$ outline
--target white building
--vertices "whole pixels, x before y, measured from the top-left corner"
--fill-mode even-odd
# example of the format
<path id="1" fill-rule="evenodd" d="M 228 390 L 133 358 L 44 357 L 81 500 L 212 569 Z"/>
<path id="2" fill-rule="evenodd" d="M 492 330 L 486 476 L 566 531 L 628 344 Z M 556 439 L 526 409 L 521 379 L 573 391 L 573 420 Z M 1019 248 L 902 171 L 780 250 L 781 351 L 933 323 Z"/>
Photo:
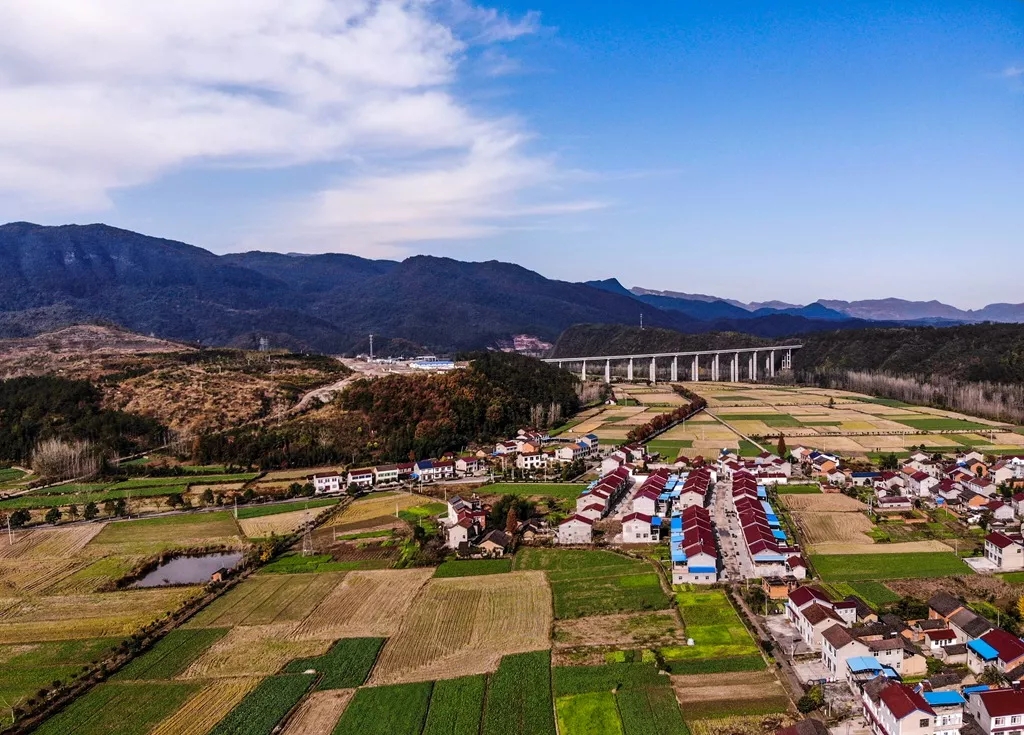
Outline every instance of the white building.
<path id="1" fill-rule="evenodd" d="M 316 494 L 341 492 L 345 487 L 343 477 L 340 473 L 326 473 L 322 474 L 314 474 L 307 477 L 313 483 Z"/>
<path id="2" fill-rule="evenodd" d="M 576 514 L 559 524 L 557 532 L 557 537 L 558 543 L 563 545 L 586 544 L 592 543 L 593 520 L 580 515 Z"/>

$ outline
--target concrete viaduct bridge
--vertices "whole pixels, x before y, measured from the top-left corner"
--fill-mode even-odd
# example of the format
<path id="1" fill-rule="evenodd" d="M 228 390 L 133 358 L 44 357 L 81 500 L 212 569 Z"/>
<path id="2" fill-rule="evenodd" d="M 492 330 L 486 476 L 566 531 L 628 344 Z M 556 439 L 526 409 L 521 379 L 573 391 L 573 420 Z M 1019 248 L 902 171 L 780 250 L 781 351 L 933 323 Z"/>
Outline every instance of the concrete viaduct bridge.
<path id="1" fill-rule="evenodd" d="M 613 364 L 626 366 L 626 380 L 634 380 L 636 363 L 649 364 L 648 380 L 657 382 L 659 361 L 670 360 L 670 382 L 688 379 L 696 383 L 701 379 L 702 359 L 706 362 L 705 375 L 713 381 L 739 382 L 744 379 L 754 382 L 758 380 L 759 370 L 763 369 L 763 376 L 770 378 L 776 375 L 776 357 L 778 352 L 780 359 L 779 370 L 792 369 L 792 351 L 803 348 L 802 344 L 720 350 L 561 358 L 547 358 L 545 362 L 555 364 L 562 368 L 579 366 L 580 377 L 585 381 L 588 376 L 588 366 L 604 365 L 604 382 L 611 382 Z M 741 355 L 745 357 L 746 367 L 741 370 Z M 728 378 L 723 377 L 722 367 L 728 369 Z M 683 372 L 680 371 L 680 359 L 683 359 Z"/>

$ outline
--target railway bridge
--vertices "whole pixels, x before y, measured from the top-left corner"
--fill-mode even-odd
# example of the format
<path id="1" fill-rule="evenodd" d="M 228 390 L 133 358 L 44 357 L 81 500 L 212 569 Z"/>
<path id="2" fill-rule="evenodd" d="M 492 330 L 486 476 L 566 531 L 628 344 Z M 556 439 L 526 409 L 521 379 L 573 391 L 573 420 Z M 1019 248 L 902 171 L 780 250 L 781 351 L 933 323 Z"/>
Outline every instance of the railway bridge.
<path id="1" fill-rule="evenodd" d="M 588 380 L 588 365 L 593 371 L 603 364 L 603 378 L 605 382 L 611 382 L 613 366 L 620 368 L 624 365 L 626 380 L 635 380 L 637 365 L 648 365 L 648 379 L 652 382 L 657 382 L 659 374 L 673 382 L 684 380 L 699 382 L 702 378 L 713 381 L 740 382 L 744 380 L 757 383 L 759 374 L 770 379 L 776 376 L 776 370 L 788 370 L 792 368 L 792 352 L 802 348 L 801 344 L 784 345 L 734 349 L 578 357 L 546 358 L 545 362 L 556 364 L 561 368 L 578 370 L 581 379 Z"/>

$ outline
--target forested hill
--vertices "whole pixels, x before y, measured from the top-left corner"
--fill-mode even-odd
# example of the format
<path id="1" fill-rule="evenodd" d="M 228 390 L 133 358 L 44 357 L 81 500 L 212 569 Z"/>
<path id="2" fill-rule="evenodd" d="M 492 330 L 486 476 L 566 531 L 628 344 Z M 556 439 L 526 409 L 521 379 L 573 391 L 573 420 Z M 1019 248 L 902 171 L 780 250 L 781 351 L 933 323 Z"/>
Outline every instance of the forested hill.
<path id="1" fill-rule="evenodd" d="M 804 348 L 794 353 L 794 368 L 801 374 L 844 371 L 864 371 L 928 377 L 939 376 L 974 382 L 984 381 L 1008 384 L 1024 384 L 1024 324 L 978 324 L 952 327 L 893 328 L 835 332 L 822 332 L 801 337 Z"/>
<path id="2" fill-rule="evenodd" d="M 557 340 L 551 352 L 550 357 L 570 357 L 706 350 L 751 347 L 780 343 L 780 341 L 734 332 L 711 332 L 699 334 L 689 334 L 667 329 L 638 327 L 606 324 L 574 325 L 564 332 Z"/>

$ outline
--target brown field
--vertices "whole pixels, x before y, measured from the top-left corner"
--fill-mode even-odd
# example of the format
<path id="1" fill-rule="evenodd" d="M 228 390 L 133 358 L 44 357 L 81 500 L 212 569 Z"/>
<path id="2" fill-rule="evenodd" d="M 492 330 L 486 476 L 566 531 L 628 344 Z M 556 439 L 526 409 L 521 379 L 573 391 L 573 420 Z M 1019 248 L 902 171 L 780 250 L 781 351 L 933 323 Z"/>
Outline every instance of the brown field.
<path id="1" fill-rule="evenodd" d="M 540 572 L 515 572 L 501 575 L 432 580 L 413 606 L 398 632 L 384 645 L 370 682 L 375 685 L 449 678 L 495 671 L 503 655 L 548 648 L 552 618 L 552 598 L 544 574 Z"/>
<path id="2" fill-rule="evenodd" d="M 307 697 L 288 721 L 281 735 L 330 735 L 354 694 L 354 689 L 315 691 Z"/>
<path id="3" fill-rule="evenodd" d="M 296 640 L 335 640 L 341 638 L 391 636 L 397 632 L 405 615 L 417 594 L 433 573 L 433 568 L 350 572 L 320 603 L 292 634 Z M 505 578 L 509 575 L 496 575 Z"/>
<path id="4" fill-rule="evenodd" d="M 687 703 L 701 703 L 718 700 L 725 701 L 752 700 L 777 696 L 786 697 L 787 692 L 771 670 L 761 672 L 749 672 L 671 676 L 673 686 L 685 716 Z"/>
<path id="5" fill-rule="evenodd" d="M 819 512 L 852 512 L 867 511 L 867 505 L 856 499 L 839 493 L 823 494 L 789 494 L 780 495 L 779 499 L 786 508 L 792 511 Z"/>
<path id="6" fill-rule="evenodd" d="M 149 735 L 207 735 L 260 681 L 260 677 L 223 679 L 212 682 L 185 703 L 179 710 L 159 724 Z"/>
<path id="7" fill-rule="evenodd" d="M 304 481 L 308 475 L 317 474 L 326 474 L 339 471 L 336 467 L 330 466 L 322 466 L 313 468 L 299 469 L 294 469 L 271 471 L 265 474 L 259 481 L 260 483 L 267 482 L 276 482 L 287 481 L 288 484 L 293 481 Z"/>
<path id="8" fill-rule="evenodd" d="M 291 635 L 295 628 L 294 622 L 269 625 L 236 627 L 193 662 L 180 678 L 193 679 L 266 676 L 275 673 L 286 663 L 292 659 L 322 655 L 332 645 L 330 640 L 295 640 Z"/>
<path id="9" fill-rule="evenodd" d="M 238 523 L 244 535 L 250 538 L 263 538 L 268 537 L 272 534 L 281 535 L 288 535 L 300 529 L 308 521 L 314 520 L 323 509 L 319 508 L 308 511 L 301 510 L 247 519 L 240 519 Z"/>
<path id="10" fill-rule="evenodd" d="M 253 576 L 213 602 L 187 623 L 186 627 L 194 628 L 266 625 L 274 623 L 298 623 L 305 619 L 327 595 L 339 585 L 345 576 L 345 572 L 316 574 L 270 574 Z"/>
<path id="11" fill-rule="evenodd" d="M 201 590 L 196 587 L 176 587 L 89 595 L 72 595 L 0 600 L 0 644 L 110 637 L 125 637 L 169 611 L 174 610 Z"/>
<path id="12" fill-rule="evenodd" d="M 791 714 L 783 714 L 744 716 L 736 716 L 724 718 L 703 720 L 695 720 L 687 719 L 687 726 L 692 735 L 773 735 L 780 729 L 790 726 L 796 722 L 796 718 Z"/>
<path id="13" fill-rule="evenodd" d="M 671 610 L 647 613 L 621 614 L 588 617 L 555 621 L 553 637 L 555 649 L 585 646 L 613 646 L 625 648 L 636 648 L 660 645 L 672 645 L 685 642 L 686 635 L 676 615 Z"/>
<path id="14" fill-rule="evenodd" d="M 812 553 L 827 555 L 875 554 L 893 554 L 923 552 L 952 552 L 955 548 L 937 540 L 877 544 L 873 543 L 857 543 L 829 542 L 813 544 Z"/>
<path id="15" fill-rule="evenodd" d="M 346 525 L 389 516 L 394 517 L 397 511 L 435 501 L 427 497 L 403 492 L 388 492 L 386 493 L 376 493 L 369 497 L 357 500 L 349 505 L 343 512 L 332 517 L 328 522 L 327 526 Z"/>
<path id="16" fill-rule="evenodd" d="M 868 534 L 873 528 L 871 521 L 862 513 L 820 512 L 794 512 L 793 517 L 800 529 L 805 544 L 815 546 L 816 553 L 822 553 L 816 545 L 827 543 L 854 544 L 872 544 L 873 540 Z"/>
<path id="17" fill-rule="evenodd" d="M 0 594 L 38 594 L 61 582 L 89 564 L 89 559 L 75 556 L 65 558 L 55 557 L 0 560 Z"/>
<path id="18" fill-rule="evenodd" d="M 136 554 L 154 554 L 166 549 L 194 547 L 215 544 L 236 544 L 242 547 L 245 543 L 236 521 L 232 518 L 229 510 L 218 513 L 187 515 L 171 517 L 174 522 L 152 522 L 122 521 L 107 523 L 103 529 L 93 540 L 88 551 L 101 555 L 113 553 Z"/>
<path id="19" fill-rule="evenodd" d="M 93 523 L 61 528 L 42 528 L 16 532 L 14 535 L 15 541 L 13 545 L 9 545 L 5 537 L 0 545 L 0 559 L 19 559 L 45 557 L 55 557 L 64 558 L 80 551 L 105 528 L 105 524 Z"/>

